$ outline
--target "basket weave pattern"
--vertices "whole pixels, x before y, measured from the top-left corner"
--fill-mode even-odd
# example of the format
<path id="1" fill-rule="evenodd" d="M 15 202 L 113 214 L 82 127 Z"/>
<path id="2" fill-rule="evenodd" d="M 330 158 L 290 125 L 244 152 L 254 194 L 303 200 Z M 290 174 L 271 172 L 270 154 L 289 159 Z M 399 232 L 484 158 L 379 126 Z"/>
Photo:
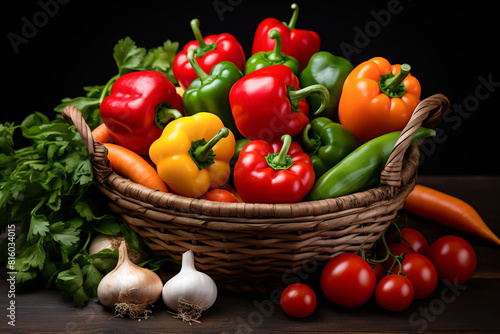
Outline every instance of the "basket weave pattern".
<path id="1" fill-rule="evenodd" d="M 313 261 L 321 263 L 343 252 L 356 252 L 370 249 L 386 229 L 402 207 L 404 200 L 416 184 L 419 155 L 418 143 L 409 147 L 411 139 L 420 126 L 434 127 L 441 120 L 449 106 L 449 100 L 439 93 L 424 100 L 418 105 L 406 127 L 402 132 L 382 173 L 379 187 L 341 197 L 309 202 L 269 204 L 251 203 L 226 203 L 186 197 L 150 189 L 135 183 L 117 174 L 111 169 L 106 148 L 94 139 L 79 110 L 73 106 L 65 107 L 63 114 L 67 121 L 75 125 L 88 149 L 98 187 L 108 200 L 111 210 L 141 236 L 149 247 L 157 254 L 169 256 L 180 261 L 182 253 L 190 249 L 195 253 L 196 267 L 211 276 L 220 287 L 239 292 L 266 291 L 272 283 L 280 283 L 283 273 L 290 273 Z"/>

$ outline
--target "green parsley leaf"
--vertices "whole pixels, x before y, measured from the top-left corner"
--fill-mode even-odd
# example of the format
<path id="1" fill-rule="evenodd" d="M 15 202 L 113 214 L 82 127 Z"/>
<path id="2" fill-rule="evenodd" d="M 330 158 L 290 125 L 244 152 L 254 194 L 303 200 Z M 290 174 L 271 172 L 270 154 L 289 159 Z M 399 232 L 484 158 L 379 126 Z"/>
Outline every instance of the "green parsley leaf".
<path id="1" fill-rule="evenodd" d="M 128 70 L 132 70 L 139 66 L 143 59 L 146 54 L 146 48 L 137 47 L 135 42 L 128 36 L 118 41 L 114 48 L 113 56 L 115 60 L 119 70 L 120 75 L 124 74 L 124 71 Z"/>
<path id="2" fill-rule="evenodd" d="M 0 152 L 4 153 L 5 154 L 13 154 L 14 152 L 13 145 L 14 147 L 13 136 L 14 132 L 16 127 L 15 127 L 14 123 L 9 123 L 7 122 L 3 124 L 0 124 Z M 4 159 L 0 159 L 0 161 L 2 160 Z"/>
<path id="3" fill-rule="evenodd" d="M 87 295 L 93 298 L 97 298 L 97 289 L 99 284 L 103 277 L 103 276 L 99 271 L 92 262 L 82 267 L 82 273 L 85 278 L 83 284 L 83 289 Z"/>
<path id="4" fill-rule="evenodd" d="M 99 271 L 104 273 L 108 273 L 115 268 L 118 260 L 118 249 L 113 250 L 109 249 L 104 249 L 96 253 L 88 256 L 89 259 L 92 259 L 92 262 Z"/>
<path id="5" fill-rule="evenodd" d="M 59 243 L 64 246 L 71 246 L 79 241 L 79 237 L 80 231 L 66 223 L 62 222 L 58 222 L 51 224 L 49 230 L 53 240 Z"/>
<path id="6" fill-rule="evenodd" d="M 84 290 L 83 285 L 84 280 L 82 271 L 80 267 L 77 263 L 72 263 L 72 265 L 69 269 L 62 271 L 57 275 L 56 282 L 57 287 L 64 293 L 72 297 L 75 303 L 79 305 L 83 304 L 88 301 L 88 297 Z"/>
<path id="7" fill-rule="evenodd" d="M 23 253 L 21 254 L 20 259 L 16 261 L 16 269 L 19 263 L 19 271 L 25 271 L 26 266 L 31 267 L 37 267 L 42 270 L 44 264 L 45 258 L 45 251 L 43 245 L 43 239 L 39 238 L 37 242 L 31 246 L 25 249 Z"/>
<path id="8" fill-rule="evenodd" d="M 33 215 L 31 216 L 30 225 L 30 229 L 28 235 L 28 240 L 32 239 L 35 235 L 44 236 L 49 232 L 49 228 L 48 227 L 50 223 L 45 215 Z"/>
<path id="9" fill-rule="evenodd" d="M 174 84 L 178 84 L 173 74 L 172 69 L 172 64 L 175 57 L 177 53 L 179 46 L 179 42 L 172 42 L 170 39 L 164 42 L 163 46 L 149 49 L 146 55 L 143 60 L 142 65 L 145 68 L 159 71 L 166 75 L 169 80 Z"/>

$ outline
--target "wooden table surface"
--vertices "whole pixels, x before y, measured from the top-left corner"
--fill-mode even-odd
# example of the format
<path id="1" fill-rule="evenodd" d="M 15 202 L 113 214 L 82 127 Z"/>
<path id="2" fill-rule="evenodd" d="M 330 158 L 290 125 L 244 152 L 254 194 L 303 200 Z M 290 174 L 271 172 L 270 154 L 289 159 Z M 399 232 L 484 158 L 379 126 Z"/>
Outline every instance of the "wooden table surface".
<path id="1" fill-rule="evenodd" d="M 361 307 L 354 309 L 343 309 L 330 303 L 317 290 L 318 304 L 313 315 L 305 319 L 294 319 L 285 315 L 278 305 L 272 303 L 270 296 L 238 294 L 221 291 L 214 306 L 202 315 L 200 323 L 188 324 L 171 316 L 161 301 L 156 304 L 149 319 L 140 321 L 127 318 L 116 318 L 111 310 L 92 302 L 83 308 L 76 308 L 69 299 L 57 292 L 34 286 L 16 287 L 15 305 L 16 327 L 9 326 L 6 315 L 8 283 L 4 269 L 1 274 L 0 288 L 0 333 L 291 333 L 321 333 L 344 332 L 395 333 L 405 332 L 416 333 L 500 333 L 500 247 L 468 234 L 458 232 L 412 215 L 408 215 L 408 222 L 404 225 L 419 229 L 430 242 L 445 234 L 455 234 L 466 238 L 475 249 L 478 261 L 476 271 L 472 279 L 463 286 L 452 288 L 440 284 L 432 295 L 425 299 L 414 301 L 406 310 L 396 313 L 384 311 L 377 306 L 373 299 Z M 419 176 L 419 182 L 463 199 L 474 206 L 495 233 L 500 236 L 500 177 L 492 176 Z"/>

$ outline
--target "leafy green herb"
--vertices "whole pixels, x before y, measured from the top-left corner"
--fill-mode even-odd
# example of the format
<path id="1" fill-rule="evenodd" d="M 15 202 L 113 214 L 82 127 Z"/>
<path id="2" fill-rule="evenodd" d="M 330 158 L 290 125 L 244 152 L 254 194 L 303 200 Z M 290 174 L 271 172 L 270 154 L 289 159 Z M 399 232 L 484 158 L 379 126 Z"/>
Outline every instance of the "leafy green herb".
<path id="1" fill-rule="evenodd" d="M 180 44 L 167 40 L 162 46 L 148 50 L 137 46 L 134 41 L 127 37 L 118 42 L 112 51 L 119 72 L 105 84 L 84 87 L 85 96 L 63 99 L 55 109 L 59 113 L 53 120 L 39 112 L 34 112 L 26 117 L 20 125 L 8 122 L 0 124 L 0 219 L 0 232 L 4 232 L 13 225 L 17 226 L 15 239 L 16 251 L 15 268 L 8 268 L 15 271 L 18 284 L 37 278 L 44 280 L 48 286 L 55 286 L 62 292 L 72 297 L 76 304 L 84 304 L 88 299 L 97 299 L 97 287 L 102 277 L 115 266 L 118 255 L 117 251 L 105 250 L 89 256 L 88 249 L 91 239 L 99 233 L 123 236 L 131 249 L 148 254 L 148 249 L 140 238 L 126 225 L 118 223 L 115 217 L 111 215 L 101 195 L 94 186 L 92 165 L 88 158 L 88 152 L 76 128 L 65 121 L 60 113 L 65 106 L 74 105 L 81 110 L 85 120 L 92 129 L 102 122 L 99 112 L 99 106 L 118 77 L 132 71 L 149 70 L 160 71 L 176 84 L 170 67 Z M 142 264 L 157 269 L 167 260 L 160 258 L 151 258 Z M 0 247 L 0 263 L 7 265 L 6 247 L 9 240 L 4 239 Z M 15 138 L 20 134 L 27 143 L 22 147 L 16 147 Z"/>

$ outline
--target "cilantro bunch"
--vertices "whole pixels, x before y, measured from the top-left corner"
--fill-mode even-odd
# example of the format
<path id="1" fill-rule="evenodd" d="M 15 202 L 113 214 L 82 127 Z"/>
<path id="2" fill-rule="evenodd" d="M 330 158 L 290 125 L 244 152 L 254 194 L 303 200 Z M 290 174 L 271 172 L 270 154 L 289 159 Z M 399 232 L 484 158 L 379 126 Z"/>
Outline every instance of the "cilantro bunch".
<path id="1" fill-rule="evenodd" d="M 100 103 L 107 96 L 112 85 L 120 76 L 133 71 L 150 70 L 160 71 L 175 83 L 170 67 L 178 49 L 178 42 L 166 41 L 162 46 L 148 50 L 138 46 L 127 36 L 115 45 L 113 52 L 118 71 L 106 84 L 84 87 L 85 96 L 63 99 L 61 104 L 54 109 L 58 114 L 52 119 L 40 112 L 32 112 L 19 126 L 9 121 L 0 125 L 0 223 L 1 234 L 15 226 L 15 265 L 7 260 L 7 239 L 3 239 L 0 249 L 0 263 L 16 274 L 16 282 L 21 283 L 36 279 L 72 297 L 77 304 L 83 304 L 91 298 L 97 299 L 97 287 L 102 277 L 115 266 L 117 258 L 117 251 L 105 250 L 93 255 L 87 254 L 90 242 L 98 233 L 123 236 L 131 249 L 145 253 L 148 249 L 136 234 L 127 225 L 121 224 L 110 214 L 103 198 L 94 186 L 92 166 L 88 158 L 88 152 L 76 128 L 65 121 L 60 113 L 65 106 L 74 105 L 80 109 L 84 118 L 92 130 L 102 122 L 99 112 Z M 149 258 L 143 265 L 155 270 L 168 259 Z M 16 147 L 16 136 L 20 136 L 25 146 Z M 98 257 L 101 264 L 98 269 L 93 262 Z"/>

